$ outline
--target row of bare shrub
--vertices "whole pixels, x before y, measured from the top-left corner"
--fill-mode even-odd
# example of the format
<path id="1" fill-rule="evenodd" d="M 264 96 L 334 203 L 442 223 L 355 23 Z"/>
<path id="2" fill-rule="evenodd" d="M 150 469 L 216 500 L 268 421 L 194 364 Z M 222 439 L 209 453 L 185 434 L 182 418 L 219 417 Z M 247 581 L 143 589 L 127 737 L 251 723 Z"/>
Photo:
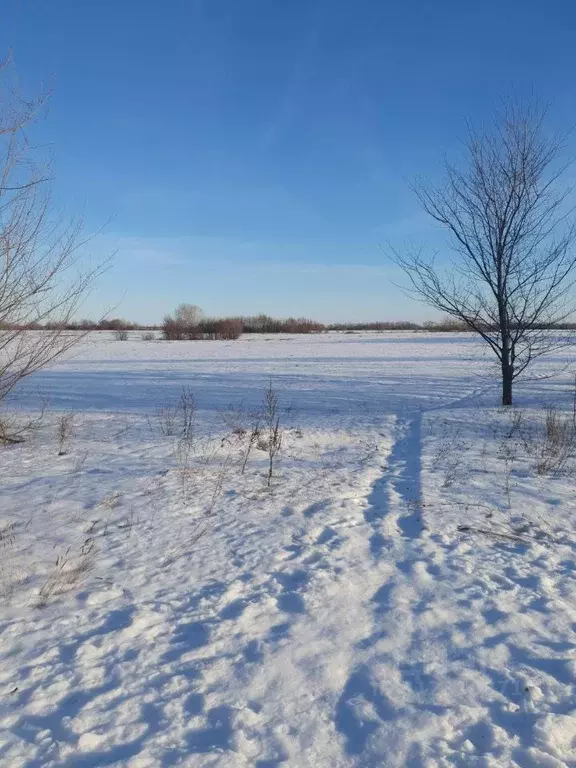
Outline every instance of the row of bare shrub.
<path id="1" fill-rule="evenodd" d="M 426 321 L 422 323 L 417 323 L 409 321 L 381 321 L 358 323 L 338 323 L 329 325 L 327 330 L 340 331 L 423 331 L 446 332 L 456 332 L 469 330 L 465 325 L 450 318 L 446 318 L 438 321 Z"/>
<path id="2" fill-rule="evenodd" d="M 244 333 L 285 333 L 289 334 L 321 332 L 325 330 L 325 326 L 310 319 L 300 318 L 275 319 L 264 315 L 253 317 L 207 318 L 196 316 L 192 313 L 177 313 L 173 315 L 167 315 L 164 320 L 162 326 L 163 337 L 167 340 L 189 340 L 220 339 L 233 340 L 239 338 Z"/>
<path id="3" fill-rule="evenodd" d="M 143 325 L 120 318 L 110 318 L 108 319 L 103 319 L 97 322 L 89 319 L 82 319 L 77 321 L 69 322 L 64 326 L 65 330 L 90 331 L 111 331 L 115 332 L 122 331 L 151 330 L 155 330 L 159 326 L 149 325 Z M 43 326 L 37 326 L 38 329 L 43 328 L 49 330 L 54 329 L 52 325 L 48 323 Z"/>
<path id="4" fill-rule="evenodd" d="M 275 334 L 279 333 L 294 334 L 320 333 L 326 331 L 402 331 L 461 332 L 470 330 L 463 324 L 450 319 L 417 323 L 410 321 L 397 321 L 349 322 L 326 325 L 308 318 L 291 318 L 279 319 L 264 315 L 213 319 L 203 319 L 199 322 L 185 323 L 186 329 L 179 332 L 175 326 L 184 324 L 178 319 L 166 317 L 162 325 L 140 324 L 119 318 L 103 319 L 98 322 L 88 319 L 83 319 L 62 324 L 46 323 L 30 323 L 22 327 L 0 322 L 0 330 L 56 330 L 62 328 L 73 331 L 96 331 L 100 330 L 118 332 L 163 330 L 165 338 L 177 339 L 236 338 L 243 333 L 252 333 Z M 576 324 L 562 323 L 550 326 L 550 330 L 576 329 Z M 170 326 L 166 335 L 167 321 Z"/>
<path id="5" fill-rule="evenodd" d="M 119 318 L 104 319 L 97 322 L 87 319 L 67 323 L 64 329 L 82 331 L 101 330 L 117 332 L 162 330 L 164 338 L 171 340 L 196 339 L 236 339 L 243 333 L 270 333 L 305 334 L 325 331 L 327 327 L 321 323 L 308 318 L 292 318 L 277 319 L 266 315 L 214 318 L 204 318 L 200 311 L 193 313 L 176 311 L 173 315 L 167 315 L 160 326 L 139 324 Z M 50 324 L 30 326 L 27 329 L 51 329 Z"/>
<path id="6" fill-rule="evenodd" d="M 221 339 L 228 340 L 234 340 L 239 338 L 243 331 L 242 321 L 238 318 L 204 319 L 194 324 L 167 315 L 162 325 L 163 338 L 170 341 L 185 340 L 217 340 Z"/>
<path id="7" fill-rule="evenodd" d="M 254 316 L 244 316 L 240 318 L 245 333 L 288 333 L 292 334 L 301 333 L 315 333 L 325 331 L 327 326 L 311 319 L 302 317 L 298 318 L 291 317 L 282 319 L 273 318 L 264 314 Z"/>
<path id="8" fill-rule="evenodd" d="M 329 325 L 329 330 L 338 331 L 374 331 L 397 330 L 419 330 L 422 328 L 418 324 L 408 321 L 373 321 L 375 322 L 353 323 L 337 323 Z"/>

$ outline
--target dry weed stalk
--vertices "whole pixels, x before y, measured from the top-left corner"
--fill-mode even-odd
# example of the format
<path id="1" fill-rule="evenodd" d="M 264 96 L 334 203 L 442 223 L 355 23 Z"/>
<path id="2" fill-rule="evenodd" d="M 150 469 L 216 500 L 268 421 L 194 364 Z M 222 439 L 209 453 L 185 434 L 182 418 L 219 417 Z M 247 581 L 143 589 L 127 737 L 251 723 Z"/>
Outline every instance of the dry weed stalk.
<path id="1" fill-rule="evenodd" d="M 241 469 L 242 476 L 245 472 L 246 468 L 251 452 L 253 448 L 258 442 L 260 438 L 260 428 L 261 420 L 259 416 L 250 431 L 249 437 L 245 453 L 243 459 Z"/>
<path id="2" fill-rule="evenodd" d="M 46 399 L 42 399 L 40 411 L 37 416 L 23 418 L 17 414 L 4 412 L 0 417 L 0 443 L 7 445 L 19 444 L 25 441 L 28 436 L 35 433 L 40 427 L 43 421 L 47 405 Z"/>
<path id="3" fill-rule="evenodd" d="M 58 454 L 60 456 L 66 455 L 68 452 L 69 446 L 74 433 L 74 424 L 75 414 L 72 412 L 61 415 L 58 421 L 57 428 Z"/>
<path id="4" fill-rule="evenodd" d="M 57 557 L 53 569 L 48 578 L 39 589 L 35 607 L 45 607 L 52 598 L 68 591 L 78 584 L 84 576 L 94 568 L 96 549 L 94 538 L 89 537 L 83 543 L 77 555 L 73 554 L 70 547 Z"/>
<path id="5" fill-rule="evenodd" d="M 160 407 L 156 410 L 156 423 L 161 434 L 165 436 L 177 436 L 182 439 L 192 441 L 195 435 L 196 405 L 194 395 L 190 387 L 187 386 L 183 388 L 178 402 Z M 149 424 L 152 432 L 156 432 L 149 418 Z"/>
<path id="6" fill-rule="evenodd" d="M 539 475 L 559 475 L 568 471 L 575 452 L 576 444 L 576 432 L 571 415 L 563 414 L 550 405 L 545 411 L 544 430 L 543 437 L 536 443 L 536 455 L 537 461 L 536 470 Z"/>
<path id="7" fill-rule="evenodd" d="M 263 404 L 263 418 L 267 434 L 265 449 L 268 454 L 268 463 L 267 486 L 270 487 L 273 476 L 276 457 L 282 448 L 283 431 L 280 426 L 280 420 L 278 398 L 277 393 L 273 386 L 272 379 L 270 379 L 268 388 L 265 393 Z"/>

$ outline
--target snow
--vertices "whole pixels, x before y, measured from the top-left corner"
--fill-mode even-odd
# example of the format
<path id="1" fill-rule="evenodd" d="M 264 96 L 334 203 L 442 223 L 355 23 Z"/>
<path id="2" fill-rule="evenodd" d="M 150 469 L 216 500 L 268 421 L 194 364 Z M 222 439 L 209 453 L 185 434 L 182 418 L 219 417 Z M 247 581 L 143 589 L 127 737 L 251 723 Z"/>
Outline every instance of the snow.
<path id="1" fill-rule="evenodd" d="M 544 403 L 570 411 L 573 396 L 569 371 L 518 386 L 519 418 L 496 409 L 498 393 L 475 338 L 459 334 L 395 333 L 324 334 L 310 337 L 246 337 L 234 342 L 143 342 L 136 333 L 123 343 L 102 332 L 88 337 L 67 360 L 26 380 L 11 404 L 23 419 L 47 398 L 43 425 L 24 443 L 4 448 L 0 518 L 0 719 L 0 764 L 8 766 L 200 766 L 313 767 L 576 766 L 576 583 L 573 473 L 538 474 L 535 470 Z M 280 398 L 283 444 L 270 489 L 266 486 L 267 453 L 254 446 L 242 474 L 251 424 L 270 379 Z M 193 441 L 166 434 L 160 409 L 178 401 L 184 385 L 194 392 L 198 409 Z M 73 412 L 73 432 L 59 456 L 58 424 Z M 565 361 L 540 363 L 541 373 Z"/>

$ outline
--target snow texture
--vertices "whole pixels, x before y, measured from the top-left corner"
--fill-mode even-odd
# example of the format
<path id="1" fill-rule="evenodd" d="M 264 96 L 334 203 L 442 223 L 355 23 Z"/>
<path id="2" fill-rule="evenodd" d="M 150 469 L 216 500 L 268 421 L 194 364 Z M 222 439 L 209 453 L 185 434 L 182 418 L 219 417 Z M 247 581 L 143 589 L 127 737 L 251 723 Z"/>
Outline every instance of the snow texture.
<path id="1" fill-rule="evenodd" d="M 72 357 L 24 382 L 13 403 L 21 419 L 38 407 L 39 393 L 49 399 L 43 424 L 26 442 L 3 449 L 0 506 L 0 765 L 13 767 L 180 766 L 331 768 L 576 766 L 576 587 L 574 479 L 570 471 L 537 474 L 543 402 L 569 412 L 573 397 L 569 372 L 518 386 L 519 416 L 496 409 L 498 391 L 474 338 L 456 334 L 398 333 L 325 334 L 308 337 L 246 337 L 234 342 L 143 342 L 135 335 L 123 343 L 103 333 L 90 336 Z M 265 434 L 253 445 L 242 473 L 256 411 L 271 378 L 280 400 L 283 444 L 270 489 L 266 485 Z M 178 415 L 167 436 L 166 414 L 175 413 L 183 385 L 194 391 L 198 410 L 192 439 L 179 439 Z M 63 414 L 73 425 L 62 446 L 57 436 Z M 555 359 L 541 366 L 547 370 L 566 361 Z"/>

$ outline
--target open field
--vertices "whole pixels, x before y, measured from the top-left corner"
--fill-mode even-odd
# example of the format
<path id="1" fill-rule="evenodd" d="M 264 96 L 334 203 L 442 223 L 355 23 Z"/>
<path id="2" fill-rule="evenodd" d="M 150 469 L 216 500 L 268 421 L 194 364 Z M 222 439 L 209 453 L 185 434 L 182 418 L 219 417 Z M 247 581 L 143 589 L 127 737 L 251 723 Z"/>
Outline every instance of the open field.
<path id="1" fill-rule="evenodd" d="M 44 402 L 45 414 L 23 442 L 2 448 L 0 511 L 0 658 L 1 766 L 53 766 L 211 766 L 273 768 L 536 766 L 576 766 L 576 537 L 572 362 L 566 356 L 546 359 L 533 373 L 559 372 L 553 377 L 517 385 L 517 405 L 509 414 L 496 407 L 500 394 L 477 342 L 469 335 L 400 332 L 243 337 L 237 341 L 202 342 L 116 341 L 111 333 L 92 334 L 67 360 L 26 380 L 8 407 L 16 421 L 26 422 Z M 269 384 L 279 401 L 275 416 L 267 421 L 260 410 Z M 279 444 L 269 485 L 271 427 L 278 421 Z"/>

